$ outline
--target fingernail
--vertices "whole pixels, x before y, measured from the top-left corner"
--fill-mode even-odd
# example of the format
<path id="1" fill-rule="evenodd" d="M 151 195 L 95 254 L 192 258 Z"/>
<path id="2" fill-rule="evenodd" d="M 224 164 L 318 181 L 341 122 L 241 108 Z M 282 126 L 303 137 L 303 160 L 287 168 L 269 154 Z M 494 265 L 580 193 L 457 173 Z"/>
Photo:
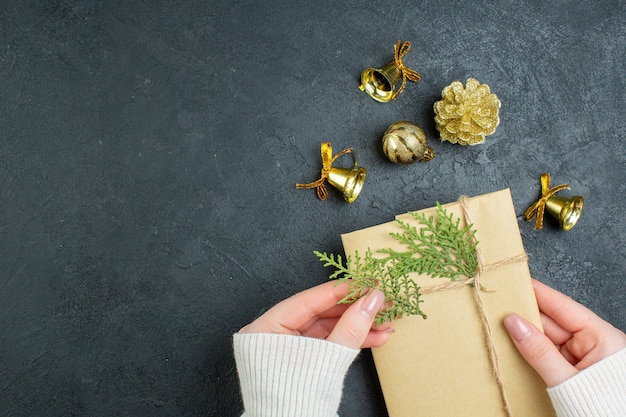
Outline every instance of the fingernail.
<path id="1" fill-rule="evenodd" d="M 379 290 L 372 290 L 366 297 L 362 305 L 362 310 L 366 312 L 369 315 L 373 317 L 375 316 L 384 302 L 384 294 Z"/>
<path id="2" fill-rule="evenodd" d="M 517 342 L 521 342 L 531 335 L 531 330 L 523 319 L 522 319 L 518 314 L 514 313 L 504 318 L 504 324 L 512 338 Z"/>

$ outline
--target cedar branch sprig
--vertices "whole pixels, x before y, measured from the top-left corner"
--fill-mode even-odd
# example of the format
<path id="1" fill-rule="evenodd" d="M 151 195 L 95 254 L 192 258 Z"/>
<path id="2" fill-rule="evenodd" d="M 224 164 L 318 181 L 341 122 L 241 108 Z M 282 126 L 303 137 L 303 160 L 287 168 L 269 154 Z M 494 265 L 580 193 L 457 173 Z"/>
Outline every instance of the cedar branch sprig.
<path id="1" fill-rule="evenodd" d="M 401 220 L 396 221 L 404 233 L 391 233 L 390 235 L 409 248 L 406 252 L 401 252 L 390 249 L 382 249 L 378 252 L 387 254 L 386 261 L 391 263 L 403 273 L 415 272 L 421 274 L 427 274 L 434 278 L 448 278 L 455 281 L 462 277 L 468 278 L 474 275 L 478 264 L 476 252 L 477 243 L 474 238 L 475 232 L 470 224 L 464 228 L 460 228 L 460 219 L 454 221 L 452 213 L 448 214 L 446 210 L 437 202 L 436 219 L 416 212 L 409 213 L 425 227 L 419 229 Z"/>
<path id="2" fill-rule="evenodd" d="M 420 308 L 421 298 L 420 287 L 409 277 L 412 272 L 429 275 L 434 278 L 447 278 L 455 282 L 462 277 L 469 278 L 475 274 L 478 264 L 476 252 L 477 244 L 472 224 L 461 229 L 460 218 L 456 220 L 437 202 L 436 218 L 415 212 L 409 213 L 424 227 L 418 228 L 400 220 L 396 221 L 403 233 L 389 233 L 392 237 L 407 247 L 407 251 L 399 251 L 388 248 L 376 251 L 387 256 L 376 258 L 368 247 L 364 259 L 356 252 L 353 259 L 348 256 L 344 266 L 342 256 L 313 251 L 326 267 L 331 266 L 336 269 L 328 278 L 350 283 L 348 294 L 338 303 L 343 304 L 351 304 L 364 295 L 372 288 L 377 288 L 385 294 L 386 307 L 377 314 L 375 321 L 377 325 L 407 315 L 417 315 L 426 316 Z"/>
<path id="3" fill-rule="evenodd" d="M 361 258 L 357 251 L 353 257 L 348 257 L 344 266 L 341 256 L 314 251 L 315 255 L 323 262 L 325 267 L 332 266 L 335 270 L 328 279 L 336 279 L 340 282 L 349 282 L 348 294 L 337 303 L 342 304 L 351 304 L 367 293 L 371 288 L 377 288 L 384 293 L 387 307 L 379 311 L 374 321 L 378 326 L 388 321 L 392 321 L 404 315 L 420 315 L 425 317 L 419 306 L 421 302 L 419 288 L 415 282 L 409 278 L 408 273 L 397 275 L 398 271 L 389 270 L 390 264 L 374 257 L 370 249 L 366 250 L 365 258 Z"/>

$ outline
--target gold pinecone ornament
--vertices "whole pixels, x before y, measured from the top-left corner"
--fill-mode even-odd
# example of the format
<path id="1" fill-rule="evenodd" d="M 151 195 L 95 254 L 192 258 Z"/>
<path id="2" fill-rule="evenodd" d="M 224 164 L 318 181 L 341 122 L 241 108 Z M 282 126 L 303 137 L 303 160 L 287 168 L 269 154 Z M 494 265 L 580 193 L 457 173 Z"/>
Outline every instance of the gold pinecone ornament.
<path id="1" fill-rule="evenodd" d="M 436 127 L 440 134 L 440 139 L 463 145 L 476 145 L 484 142 L 486 136 L 493 134 L 499 124 L 499 111 L 501 104 L 497 96 L 490 92 L 488 84 L 482 84 L 473 78 L 468 78 L 465 88 L 459 80 L 452 83 L 442 90 L 442 100 L 435 102 L 434 107 Z"/>

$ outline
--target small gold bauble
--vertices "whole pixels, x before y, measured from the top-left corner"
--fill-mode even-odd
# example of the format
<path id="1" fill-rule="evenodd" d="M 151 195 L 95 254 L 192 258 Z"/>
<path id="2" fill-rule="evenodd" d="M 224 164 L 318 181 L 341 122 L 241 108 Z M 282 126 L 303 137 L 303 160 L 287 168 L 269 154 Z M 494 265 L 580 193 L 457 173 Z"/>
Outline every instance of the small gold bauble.
<path id="1" fill-rule="evenodd" d="M 430 160 L 435 156 L 434 151 L 427 144 L 427 139 L 423 130 L 418 126 L 412 123 L 405 121 L 400 121 L 391 125 L 383 135 L 382 142 L 383 152 L 391 162 L 398 164 L 409 164 L 419 160 L 425 162 Z"/>

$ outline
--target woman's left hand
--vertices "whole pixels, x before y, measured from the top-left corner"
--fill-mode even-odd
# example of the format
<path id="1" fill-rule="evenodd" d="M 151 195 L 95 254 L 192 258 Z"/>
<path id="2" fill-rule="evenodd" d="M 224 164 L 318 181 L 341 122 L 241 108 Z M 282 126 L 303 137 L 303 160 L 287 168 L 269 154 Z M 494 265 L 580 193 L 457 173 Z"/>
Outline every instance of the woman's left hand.
<path id="1" fill-rule="evenodd" d="M 299 293 L 279 303 L 251 323 L 241 329 L 238 333 L 268 333 L 298 335 L 322 339 L 356 349 L 381 346 L 386 343 L 393 330 L 389 323 L 376 327 L 372 324 L 377 313 L 384 305 L 384 295 L 381 291 L 374 289 L 351 305 L 337 304 L 348 293 L 349 283 L 328 282 Z"/>

